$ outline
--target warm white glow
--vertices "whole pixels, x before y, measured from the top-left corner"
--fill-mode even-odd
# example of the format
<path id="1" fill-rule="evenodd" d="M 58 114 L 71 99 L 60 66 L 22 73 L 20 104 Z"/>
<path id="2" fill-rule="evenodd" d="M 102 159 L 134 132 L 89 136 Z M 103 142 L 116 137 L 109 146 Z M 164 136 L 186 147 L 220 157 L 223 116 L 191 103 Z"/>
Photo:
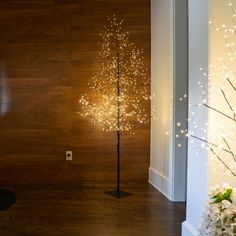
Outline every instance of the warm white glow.
<path id="1" fill-rule="evenodd" d="M 210 46 L 210 59 L 209 74 L 203 67 L 199 68 L 199 81 L 196 82 L 198 86 L 196 90 L 200 91 L 201 97 L 201 102 L 191 101 L 191 110 L 194 106 L 195 111 L 190 113 L 189 119 L 191 128 L 188 134 L 190 138 L 190 143 L 198 143 L 199 151 L 196 145 L 191 150 L 198 154 L 205 149 L 209 150 L 209 168 L 211 172 L 210 177 L 210 182 L 221 182 L 223 177 L 226 181 L 230 181 L 232 176 L 236 177 L 236 141 L 235 137 L 236 131 L 236 75 L 235 67 L 236 53 L 236 16 L 234 6 L 236 2 L 230 2 L 226 0 L 216 2 L 212 0 L 212 18 L 209 23 L 211 32 L 210 37 L 211 41 Z M 199 116 L 202 112 L 205 114 L 204 110 L 208 112 L 208 121 L 203 125 L 198 124 Z"/>
<path id="2" fill-rule="evenodd" d="M 235 39 L 236 23 L 236 15 L 235 8 L 233 2 L 230 2 L 227 0 L 225 0 L 225 4 L 226 3 L 228 2 L 229 13 L 232 15 L 228 14 L 228 16 L 226 22 L 220 26 L 219 27 L 219 23 L 210 21 L 209 23 L 212 28 L 216 31 L 222 34 L 223 35 L 221 35 L 225 42 L 225 46 L 228 50 L 227 57 L 227 59 L 231 62 L 236 60 L 236 43 Z M 226 55 L 221 55 L 224 56 Z"/>
<path id="3" fill-rule="evenodd" d="M 129 39 L 129 33 L 123 28 L 123 22 L 114 17 L 114 18 L 108 20 L 109 25 L 100 33 L 101 41 L 101 49 L 98 56 L 98 67 L 97 72 L 89 83 L 89 93 L 82 96 L 80 100 L 82 111 L 78 113 L 83 117 L 88 117 L 95 124 L 101 125 L 104 131 L 130 131 L 138 124 L 144 124 L 149 122 L 149 113 L 147 110 L 150 99 L 149 88 L 150 81 L 147 77 L 147 69 L 144 63 L 143 51 L 138 49 Z M 117 94 L 118 84 L 119 82 L 119 97 Z M 118 106 L 120 115 L 118 119 L 118 108 Z"/>

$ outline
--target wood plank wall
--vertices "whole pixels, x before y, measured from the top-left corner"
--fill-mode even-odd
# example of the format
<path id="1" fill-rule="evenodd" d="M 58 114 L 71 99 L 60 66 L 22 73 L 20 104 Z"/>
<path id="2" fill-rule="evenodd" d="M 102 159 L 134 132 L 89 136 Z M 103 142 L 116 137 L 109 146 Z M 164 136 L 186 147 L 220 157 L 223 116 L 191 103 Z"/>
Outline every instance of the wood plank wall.
<path id="1" fill-rule="evenodd" d="M 96 59 L 98 47 L 98 34 L 105 23 L 107 18 L 115 14 L 119 15 L 124 20 L 132 41 L 140 48 L 144 49 L 146 64 L 150 69 L 150 0 L 0 0 L 0 183 L 39 183 L 47 182 L 51 183 L 85 181 L 113 181 L 115 177 L 115 135 L 103 132 L 86 120 L 81 119 L 77 114 L 79 110 L 78 98 L 88 89 L 87 83 L 96 70 Z M 136 135 L 123 135 L 122 140 L 122 180 L 147 181 L 149 161 L 149 125 L 136 130 Z M 73 162 L 65 162 L 65 150 L 73 150 Z"/>

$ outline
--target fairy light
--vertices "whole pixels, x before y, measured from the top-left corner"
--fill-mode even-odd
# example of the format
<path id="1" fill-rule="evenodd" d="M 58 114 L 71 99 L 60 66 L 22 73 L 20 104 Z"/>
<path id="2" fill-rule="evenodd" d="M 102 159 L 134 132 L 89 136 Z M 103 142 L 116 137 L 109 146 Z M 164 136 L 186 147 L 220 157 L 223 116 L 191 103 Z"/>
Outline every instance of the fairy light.
<path id="1" fill-rule="evenodd" d="M 203 127 L 199 126 L 196 120 L 196 116 L 198 112 L 191 112 L 192 128 L 188 135 L 193 137 L 200 142 L 200 149 L 205 149 L 211 152 L 210 158 L 213 163 L 218 163 L 212 168 L 216 171 L 219 167 L 219 162 L 223 169 L 223 174 L 229 176 L 236 176 L 236 144 L 235 140 L 236 126 L 236 112 L 235 114 L 236 102 L 235 98 L 236 92 L 236 80 L 235 75 L 223 62 L 223 58 L 218 60 L 221 64 L 215 69 L 212 65 L 210 73 L 206 73 L 201 67 L 202 79 L 205 80 L 210 81 L 209 88 L 205 88 L 204 85 L 206 81 L 198 81 L 197 83 L 199 87 L 208 97 L 202 97 L 201 107 L 198 102 L 195 106 L 195 104 L 191 104 L 191 106 L 199 107 L 199 109 L 208 109 L 209 119 L 210 123 L 206 122 Z M 195 135 L 195 129 L 199 134 L 199 130 L 204 134 L 208 137 L 199 137 Z M 193 144 L 194 140 L 191 139 L 190 143 Z M 198 155 L 200 151 L 196 151 L 195 154 Z"/>
<path id="2" fill-rule="evenodd" d="M 236 59 L 236 48 L 235 37 L 236 29 L 235 10 L 232 2 L 229 2 L 228 6 L 232 13 L 232 24 L 221 24 L 221 26 L 217 26 L 214 22 L 210 21 L 209 22 L 210 27 L 223 37 L 225 43 L 225 47 L 229 51 L 225 54 L 227 58 L 220 57 L 214 65 L 209 65 L 210 72 L 206 73 L 202 67 L 199 70 L 202 76 L 202 80 L 198 81 L 197 82 L 200 92 L 202 98 L 200 103 L 189 104 L 191 110 L 196 108 L 200 110 L 194 110 L 194 112 L 190 112 L 190 119 L 189 117 L 191 131 L 189 131 L 188 136 L 196 137 L 189 140 L 191 144 L 198 142 L 200 143 L 201 148 L 205 148 L 211 152 L 210 159 L 214 161 L 216 170 L 221 166 L 223 169 L 222 174 L 230 176 L 236 176 L 236 162 L 234 158 L 236 157 L 236 144 L 235 140 L 236 126 L 236 114 L 235 116 L 236 101 L 235 97 L 236 93 L 234 86 L 236 86 L 236 81 L 234 72 L 227 67 L 225 63 L 225 58 L 232 64 Z M 198 114 L 204 109 L 208 109 L 209 121 L 204 124 L 199 125 L 196 121 L 198 118 Z M 199 138 L 198 135 L 202 132 L 204 136 Z M 207 88 L 204 87 L 205 84 L 209 84 Z M 194 150 L 194 148 L 189 148 L 189 150 Z M 197 156 L 198 151 L 196 153 Z"/>
<path id="3" fill-rule="evenodd" d="M 113 131 L 127 131 L 131 132 L 138 124 L 147 124 L 150 118 L 148 110 L 148 102 L 150 99 L 149 87 L 150 81 L 147 77 L 147 68 L 145 67 L 144 60 L 143 51 L 137 48 L 129 39 L 129 33 L 123 27 L 123 21 L 119 20 L 114 16 L 112 19 L 108 19 L 109 26 L 105 27 L 100 34 L 101 42 L 101 49 L 98 54 L 98 61 L 99 63 L 97 72 L 89 83 L 89 87 L 91 94 L 84 94 L 79 101 L 81 106 L 81 110 L 80 115 L 85 118 L 90 118 L 91 122 L 102 127 L 103 130 L 108 132 Z M 117 92 L 119 89 L 119 95 Z"/>
<path id="4" fill-rule="evenodd" d="M 228 7 L 231 12 L 231 23 L 226 25 L 227 24 L 223 24 L 220 26 L 216 26 L 215 22 L 209 21 L 209 24 L 215 31 L 223 34 L 224 42 L 225 40 L 225 45 L 229 52 L 229 54 L 227 55 L 230 62 L 236 60 L 236 46 L 235 41 L 236 23 L 236 15 L 235 8 L 233 2 L 229 2 L 228 5 Z"/>

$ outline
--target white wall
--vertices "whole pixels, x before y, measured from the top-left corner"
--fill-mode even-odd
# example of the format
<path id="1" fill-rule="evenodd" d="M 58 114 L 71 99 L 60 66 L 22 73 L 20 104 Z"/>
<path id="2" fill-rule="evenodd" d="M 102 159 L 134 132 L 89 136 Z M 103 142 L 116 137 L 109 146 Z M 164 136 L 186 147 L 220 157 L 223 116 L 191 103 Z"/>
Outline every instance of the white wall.
<path id="1" fill-rule="evenodd" d="M 149 174 L 149 182 L 170 199 L 172 196 L 172 163 L 171 158 L 173 146 L 172 137 L 173 130 L 172 123 L 173 101 L 172 103 L 173 93 L 173 0 L 151 0 L 151 46 L 152 50 L 151 55 L 151 77 L 152 79 L 151 92 L 153 96 L 152 101 L 152 108 L 154 111 L 154 117 L 157 113 L 158 119 L 155 116 L 151 121 L 151 156 Z"/>
<path id="2" fill-rule="evenodd" d="M 190 119 L 189 126 L 189 130 L 194 132 L 199 138 L 205 135 L 199 127 L 204 127 L 208 119 L 207 109 L 196 105 L 202 102 L 201 90 L 197 83 L 202 78 L 202 73 L 198 70 L 201 66 L 207 74 L 208 68 L 208 17 L 209 5 L 208 0 L 189 0 L 189 103 L 193 105 L 189 107 L 189 115 L 191 119 L 193 113 L 196 120 Z M 207 151 L 203 149 L 198 153 L 200 142 L 190 138 L 189 142 L 188 161 L 187 188 L 187 213 L 186 220 L 183 224 L 182 229 L 182 236 L 189 236 L 196 235 L 198 234 L 197 230 L 201 222 L 202 214 L 208 194 L 208 167 L 207 163 L 208 159 L 208 155 Z M 208 84 L 208 80 L 204 80 L 204 85 L 207 89 Z M 197 121 L 197 128 L 195 125 L 195 121 Z"/>
<path id="3" fill-rule="evenodd" d="M 187 94 L 187 33 L 187 0 L 152 0 L 151 5 L 152 57 L 151 59 L 152 63 L 151 78 L 152 76 L 152 94 L 154 95 L 152 101 L 152 107 L 159 119 L 152 119 L 151 124 L 151 157 L 149 173 L 149 182 L 165 195 L 169 199 L 175 201 L 185 201 L 186 173 L 186 140 L 183 135 L 177 139 L 175 138 L 176 134 L 180 134 L 180 131 L 187 129 L 187 100 L 181 102 L 179 97 L 184 97 L 184 94 Z M 176 125 L 181 122 L 180 126 Z"/>

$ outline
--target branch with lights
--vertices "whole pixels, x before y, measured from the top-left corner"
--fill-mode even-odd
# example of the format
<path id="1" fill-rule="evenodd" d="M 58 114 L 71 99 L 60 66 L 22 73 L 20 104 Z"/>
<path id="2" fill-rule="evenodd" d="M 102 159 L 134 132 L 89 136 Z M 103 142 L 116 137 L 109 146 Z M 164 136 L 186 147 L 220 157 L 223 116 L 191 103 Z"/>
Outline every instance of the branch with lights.
<path id="1" fill-rule="evenodd" d="M 204 72 L 203 68 L 199 68 L 201 72 L 206 79 L 209 87 L 205 88 L 206 81 L 204 82 L 199 81 L 198 83 L 202 92 L 202 101 L 198 106 L 207 109 L 209 117 L 209 122 L 205 123 L 205 127 L 200 127 L 195 121 L 194 114 L 191 115 L 192 122 L 195 122 L 193 130 L 188 134 L 193 137 L 190 142 L 194 142 L 194 138 L 202 143 L 201 147 L 207 149 L 211 154 L 210 159 L 216 161 L 217 167 L 213 168 L 215 163 L 211 163 L 210 167 L 211 171 L 222 167 L 222 171 L 220 171 L 220 177 L 227 174 L 227 180 L 231 181 L 235 186 L 236 168 L 236 143 L 235 139 L 236 127 L 236 83 L 234 65 L 236 58 L 236 14 L 234 5 L 231 1 L 225 0 L 232 14 L 227 22 L 220 27 L 211 21 L 209 23 L 213 30 L 222 35 L 226 50 L 224 53 L 225 58 L 219 58 L 217 63 L 215 59 L 212 59 L 214 66 L 211 65 L 209 74 Z M 210 190 L 209 198 L 204 212 L 201 226 L 199 230 L 200 235 L 204 236 L 219 235 L 225 235 L 230 236 L 236 235 L 236 225 L 235 188 L 228 186 L 218 187 Z M 198 136 L 203 131 L 203 137 Z M 216 180 L 221 182 L 223 178 Z M 220 50 L 224 48 L 219 46 Z M 219 170 L 216 176 L 218 177 Z"/>
<path id="2" fill-rule="evenodd" d="M 221 163 L 234 177 L 236 177 L 236 173 L 235 169 L 236 163 L 236 153 L 232 151 L 233 149 L 230 144 L 226 137 L 222 136 L 222 143 L 218 144 L 196 136 L 192 134 L 191 135 L 192 137 L 206 143 L 208 145 L 209 149 L 212 153 Z M 203 101 L 203 105 L 208 109 L 213 111 L 229 120 L 229 122 L 233 122 L 232 121 L 236 123 L 236 115 L 235 110 L 231 104 L 230 100 L 227 97 L 224 90 L 221 88 L 220 90 L 223 98 L 226 104 L 230 110 L 232 114 L 228 114 L 223 111 L 219 108 L 219 109 L 209 105 Z M 218 154 L 217 149 L 218 151 L 220 150 L 227 154 L 231 154 L 232 160 L 228 163 Z M 229 78 L 226 78 L 231 87 L 236 93 L 236 88 Z"/>
<path id="3" fill-rule="evenodd" d="M 210 21 L 209 23 L 213 30 L 222 34 L 226 48 L 228 51 L 226 55 L 229 62 L 228 66 L 225 65 L 223 58 L 219 58 L 218 61 L 220 65 L 215 69 L 210 65 L 210 73 L 205 73 L 201 67 L 200 70 L 208 81 L 209 88 L 206 89 L 201 81 L 197 82 L 202 90 L 202 103 L 197 105 L 204 107 L 209 110 L 210 117 L 213 117 L 214 122 L 209 125 L 206 122 L 206 128 L 200 128 L 207 134 L 208 138 L 196 136 L 192 130 L 188 135 L 204 143 L 201 147 L 207 148 L 212 154 L 222 165 L 226 169 L 225 174 L 236 177 L 236 152 L 234 151 L 236 147 L 235 137 L 236 127 L 236 102 L 235 104 L 236 86 L 235 73 L 228 67 L 235 62 L 236 56 L 236 15 L 234 6 L 232 2 L 228 2 L 228 6 L 232 14 L 232 20 L 229 26 L 225 24 L 219 27 L 214 22 Z M 199 129 L 198 125 L 195 122 L 195 128 Z M 194 120 L 194 113 L 191 119 Z M 216 85 L 214 84 L 216 80 Z"/>

